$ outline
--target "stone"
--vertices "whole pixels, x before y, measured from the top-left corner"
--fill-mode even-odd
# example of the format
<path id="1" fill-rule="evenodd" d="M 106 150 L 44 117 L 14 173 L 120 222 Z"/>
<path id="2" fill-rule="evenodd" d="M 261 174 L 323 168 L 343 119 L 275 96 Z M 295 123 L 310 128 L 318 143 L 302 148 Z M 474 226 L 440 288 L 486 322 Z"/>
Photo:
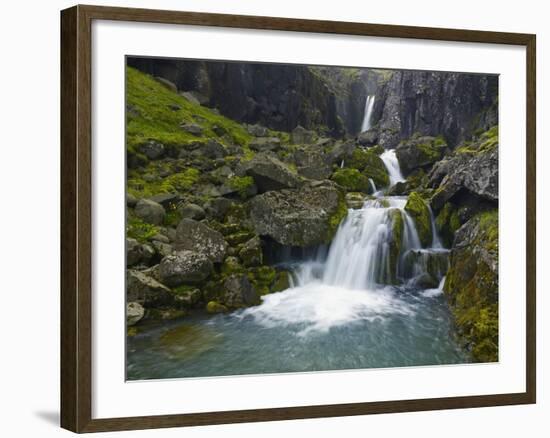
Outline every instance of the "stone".
<path id="1" fill-rule="evenodd" d="M 156 160 L 160 158 L 164 155 L 165 149 L 164 145 L 162 143 L 152 140 L 150 140 L 143 144 L 138 147 L 141 153 L 142 153 L 146 156 L 151 160 Z"/>
<path id="2" fill-rule="evenodd" d="M 136 270 L 128 269 L 126 273 L 126 302 L 137 302 L 146 307 L 169 304 L 172 302 L 172 297 L 169 289 L 163 284 L 142 272 Z"/>
<path id="3" fill-rule="evenodd" d="M 176 236 L 175 245 L 177 250 L 185 250 L 194 251 L 209 258 L 213 263 L 221 263 L 227 254 L 228 245 L 222 234 L 216 231 L 204 224 L 191 219 L 182 219 L 178 225 L 176 231 Z"/>
<path id="4" fill-rule="evenodd" d="M 164 219 L 166 213 L 164 207 L 156 202 L 148 199 L 140 199 L 137 203 L 134 211 L 137 217 L 148 223 L 155 225 L 160 225 L 163 223 Z"/>
<path id="5" fill-rule="evenodd" d="M 228 312 L 228 308 L 222 304 L 221 304 L 216 301 L 209 301 L 207 304 L 206 309 L 207 313 L 211 314 L 215 314 Z"/>
<path id="6" fill-rule="evenodd" d="M 328 155 L 323 153 L 319 148 L 310 147 L 306 148 L 300 148 L 294 152 L 293 157 L 295 163 L 297 167 L 298 173 L 306 178 L 312 179 L 323 180 L 330 177 L 332 170 L 330 160 Z"/>
<path id="7" fill-rule="evenodd" d="M 256 291 L 246 275 L 242 274 L 234 274 L 225 278 L 223 282 L 223 290 L 221 299 L 224 305 L 230 308 L 238 308 L 252 305 L 259 304 L 259 297 Z"/>
<path id="8" fill-rule="evenodd" d="M 250 219 L 257 233 L 263 236 L 269 236 L 282 245 L 305 247 L 317 245 L 329 242 L 332 238 L 339 224 L 347 214 L 347 210 L 344 197 L 332 183 L 326 181 L 324 184 L 316 187 L 305 186 L 299 189 L 291 189 L 276 191 L 271 191 L 252 198 L 250 202 Z"/>
<path id="9" fill-rule="evenodd" d="M 442 158 L 444 153 L 447 148 L 445 141 L 440 138 L 425 136 L 422 137 L 416 136 L 400 143 L 396 149 L 396 154 L 402 173 L 406 176 L 415 170 L 429 167 Z"/>
<path id="10" fill-rule="evenodd" d="M 155 79 L 164 86 L 170 90 L 174 92 L 177 92 L 177 86 L 171 81 L 165 78 L 157 76 L 155 76 Z"/>
<path id="11" fill-rule="evenodd" d="M 346 203 L 348 207 L 348 208 L 357 209 L 363 208 L 362 207 L 365 201 L 365 195 L 364 193 L 356 192 L 348 192 L 345 196 Z"/>
<path id="12" fill-rule="evenodd" d="M 249 134 L 258 137 L 264 137 L 268 135 L 269 133 L 267 128 L 263 126 L 259 125 L 255 124 L 257 125 L 247 125 L 247 130 Z"/>
<path id="13" fill-rule="evenodd" d="M 127 207 L 134 208 L 138 201 L 138 199 L 133 195 L 129 193 L 126 193 L 126 203 Z"/>
<path id="14" fill-rule="evenodd" d="M 159 265 L 159 276 L 162 282 L 168 286 L 175 287 L 185 284 L 193 284 L 202 282 L 213 272 L 213 263 L 204 255 L 193 251 L 183 250 L 167 256 L 162 259 Z"/>
<path id="15" fill-rule="evenodd" d="M 203 146 L 195 151 L 200 155 L 206 157 L 210 159 L 217 159 L 222 158 L 228 155 L 228 153 L 224 146 L 216 140 L 210 139 Z"/>
<path id="16" fill-rule="evenodd" d="M 128 327 L 136 324 L 144 317 L 145 311 L 142 305 L 137 302 L 129 302 L 126 306 L 126 324 Z"/>
<path id="17" fill-rule="evenodd" d="M 406 204 L 405 209 L 411 216 L 414 220 L 420 241 L 424 248 L 431 246 L 432 240 L 432 231 L 430 211 L 427 204 L 419 194 L 413 191 L 409 196 Z"/>
<path id="18" fill-rule="evenodd" d="M 188 133 L 193 135 L 198 136 L 202 135 L 203 131 L 202 127 L 200 125 L 193 123 L 183 122 L 180 124 L 180 128 L 184 131 Z"/>
<path id="19" fill-rule="evenodd" d="M 187 203 L 179 207 L 178 211 L 181 217 L 184 218 L 196 220 L 201 220 L 205 218 L 206 214 L 204 209 L 200 206 L 196 204 L 191 203 Z"/>
<path id="20" fill-rule="evenodd" d="M 259 152 L 271 151 L 275 151 L 279 149 L 281 145 L 280 139 L 276 137 L 259 137 L 250 141 L 249 146 L 252 150 Z"/>
<path id="21" fill-rule="evenodd" d="M 301 183 L 299 177 L 293 173 L 288 166 L 273 156 L 266 154 L 257 154 L 253 159 L 245 163 L 245 173 L 253 178 L 259 193 L 263 193 L 273 190 L 281 190 L 281 189 L 298 187 Z"/>
<path id="22" fill-rule="evenodd" d="M 372 130 L 371 128 L 371 130 L 360 133 L 357 138 L 357 142 L 362 146 L 370 147 L 376 145 L 378 141 L 378 131 L 376 130 Z"/>
<path id="23" fill-rule="evenodd" d="M 259 266 L 263 264 L 263 254 L 261 241 L 259 237 L 255 236 L 243 244 L 243 245 L 239 252 L 239 257 L 242 261 L 245 267 L 250 267 Z"/>
<path id="24" fill-rule="evenodd" d="M 316 137 L 315 132 L 307 130 L 299 125 L 291 131 L 291 144 L 311 144 L 315 141 Z"/>
<path id="25" fill-rule="evenodd" d="M 223 220 L 226 214 L 229 209 L 234 203 L 231 199 L 221 198 L 216 198 L 209 201 L 204 205 L 204 209 L 207 215 L 212 218 L 219 220 Z"/>

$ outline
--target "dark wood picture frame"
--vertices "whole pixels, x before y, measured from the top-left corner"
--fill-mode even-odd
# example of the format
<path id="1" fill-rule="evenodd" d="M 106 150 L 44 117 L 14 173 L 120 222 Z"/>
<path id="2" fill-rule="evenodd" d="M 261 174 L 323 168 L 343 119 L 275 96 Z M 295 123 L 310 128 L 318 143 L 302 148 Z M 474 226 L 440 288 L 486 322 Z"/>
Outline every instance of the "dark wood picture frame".
<path id="1" fill-rule="evenodd" d="M 536 240 L 536 191 L 535 119 L 536 103 L 536 35 L 526 34 L 357 23 L 265 17 L 88 6 L 80 5 L 61 11 L 61 426 L 75 432 L 90 432 L 311 418 L 492 406 L 535 403 L 536 399 Z M 313 406 L 118 418 L 92 419 L 92 295 L 91 282 L 92 214 L 91 93 L 91 25 L 93 20 L 108 20 L 307 32 L 500 44 L 526 46 L 526 94 L 527 199 L 526 272 L 526 392 L 517 393 Z"/>

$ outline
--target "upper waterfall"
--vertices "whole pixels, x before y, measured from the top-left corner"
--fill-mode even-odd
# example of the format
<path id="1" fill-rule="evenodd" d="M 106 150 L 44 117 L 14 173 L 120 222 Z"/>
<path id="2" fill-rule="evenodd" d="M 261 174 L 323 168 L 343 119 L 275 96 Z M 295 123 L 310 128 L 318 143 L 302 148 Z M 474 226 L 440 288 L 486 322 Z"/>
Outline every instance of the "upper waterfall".
<path id="1" fill-rule="evenodd" d="M 371 122 L 372 116 L 372 112 L 374 105 L 375 100 L 375 96 L 374 95 L 371 95 L 367 96 L 365 104 L 363 120 L 361 128 L 361 132 L 369 131 L 368 130 L 372 128 Z"/>
<path id="2" fill-rule="evenodd" d="M 394 149 L 389 149 L 382 153 L 380 156 L 385 166 L 388 171 L 390 182 L 390 187 L 394 185 L 398 182 L 406 181 L 402 174 L 400 168 L 398 160 Z"/>

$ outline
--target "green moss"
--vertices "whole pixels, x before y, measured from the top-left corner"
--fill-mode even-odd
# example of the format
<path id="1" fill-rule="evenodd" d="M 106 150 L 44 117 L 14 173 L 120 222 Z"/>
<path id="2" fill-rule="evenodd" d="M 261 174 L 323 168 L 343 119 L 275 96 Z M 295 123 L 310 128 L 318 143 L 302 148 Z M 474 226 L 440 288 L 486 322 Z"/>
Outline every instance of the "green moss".
<path id="1" fill-rule="evenodd" d="M 229 243 L 230 246 L 234 247 L 238 245 L 246 242 L 255 236 L 255 233 L 250 231 L 242 231 L 235 233 L 225 236 L 225 240 Z"/>
<path id="2" fill-rule="evenodd" d="M 453 250 L 450 266 L 446 279 L 444 289 L 449 299 L 450 304 L 459 332 L 461 340 L 471 353 L 473 360 L 477 362 L 493 362 L 498 360 L 498 273 L 487 264 L 486 257 L 479 257 L 479 250 L 487 251 L 495 257 L 498 252 L 498 209 L 479 214 L 471 220 L 476 226 L 470 245 Z"/>
<path id="3" fill-rule="evenodd" d="M 127 192 L 138 198 L 149 198 L 157 194 L 185 192 L 191 188 L 199 179 L 200 173 L 197 169 L 192 168 L 188 168 L 182 171 L 172 174 L 164 178 L 159 177 L 151 181 L 147 181 L 135 171 L 129 173 L 127 183 Z M 152 169 L 153 174 L 158 174 L 157 169 Z"/>
<path id="4" fill-rule="evenodd" d="M 206 311 L 211 314 L 224 313 L 228 311 L 228 308 L 222 304 L 221 304 L 216 301 L 209 301 L 206 306 Z"/>
<path id="5" fill-rule="evenodd" d="M 290 284 L 289 273 L 285 271 L 281 271 L 277 273 L 276 277 L 271 287 L 271 293 L 283 291 L 289 288 L 290 288 Z"/>
<path id="6" fill-rule="evenodd" d="M 237 176 L 233 176 L 227 180 L 228 186 L 234 190 L 237 190 L 241 198 L 244 199 L 250 196 L 250 190 L 254 184 L 254 180 L 252 177 L 248 176 L 241 177 Z"/>
<path id="7" fill-rule="evenodd" d="M 184 285 L 181 285 L 171 289 L 171 292 L 175 295 L 186 295 L 191 292 L 195 291 L 198 287 L 195 285 L 188 285 L 182 284 Z"/>
<path id="8" fill-rule="evenodd" d="M 369 192 L 371 188 L 370 183 L 368 177 L 364 175 L 358 170 L 354 168 L 343 168 L 335 171 L 332 176 L 331 179 L 349 191 L 359 191 L 367 193 Z"/>
<path id="9" fill-rule="evenodd" d="M 223 129 L 231 142 L 246 147 L 251 138 L 247 131 L 239 124 L 218 114 L 207 108 L 194 103 L 167 88 L 150 76 L 130 67 L 126 67 L 126 90 L 127 104 L 134 109 L 127 114 L 127 148 L 131 153 L 138 153 L 137 146 L 149 140 L 155 140 L 167 145 L 183 145 L 197 141 L 197 136 L 186 132 L 180 128 L 180 123 L 196 123 L 203 128 L 202 138 L 218 138 L 213 129 L 217 127 Z M 173 111 L 174 106 L 179 110 Z"/>
<path id="10" fill-rule="evenodd" d="M 357 169 L 364 177 L 372 179 L 377 187 L 384 187 L 389 185 L 389 178 L 386 167 L 380 157 L 376 153 L 358 148 L 353 151 L 352 155 L 345 163 L 346 168 Z"/>
<path id="11" fill-rule="evenodd" d="M 223 276 L 228 276 L 234 274 L 241 273 L 245 272 L 243 267 L 239 262 L 237 258 L 233 257 L 227 257 L 224 261 L 221 267 L 221 272 Z"/>
<path id="12" fill-rule="evenodd" d="M 430 214 L 428 207 L 422 197 L 416 192 L 412 192 L 409 196 L 405 209 L 412 217 L 415 222 L 420 241 L 423 247 L 428 247 L 432 241 L 432 234 Z"/>
<path id="13" fill-rule="evenodd" d="M 390 249 L 390 263 L 391 277 L 390 281 L 395 284 L 397 281 L 397 270 L 399 262 L 399 258 L 401 251 L 403 232 L 404 224 L 402 214 L 399 209 L 392 209 L 390 215 L 391 213 L 392 225 L 392 233 L 389 251 Z"/>
<path id="14" fill-rule="evenodd" d="M 132 215 L 127 216 L 126 231 L 126 236 L 130 238 L 134 238 L 141 243 L 147 242 L 148 240 L 159 232 L 159 229 L 154 225 L 145 222 L 139 218 Z"/>
<path id="15" fill-rule="evenodd" d="M 277 274 L 276 270 L 269 266 L 266 265 L 248 269 L 248 278 L 255 288 L 260 295 L 264 295 L 271 292 L 271 286 L 274 282 Z"/>
<path id="16" fill-rule="evenodd" d="M 445 246 L 446 247 L 450 247 L 454 239 L 454 235 L 461 225 L 458 214 L 458 210 L 454 204 L 447 202 L 443 207 L 435 219 L 436 228 Z"/>
<path id="17" fill-rule="evenodd" d="M 348 214 L 347 204 L 346 203 L 345 198 L 341 193 L 340 195 L 338 206 L 334 214 L 330 217 L 329 221 L 329 225 L 326 238 L 325 237 L 325 242 L 331 242 L 340 224 Z"/>

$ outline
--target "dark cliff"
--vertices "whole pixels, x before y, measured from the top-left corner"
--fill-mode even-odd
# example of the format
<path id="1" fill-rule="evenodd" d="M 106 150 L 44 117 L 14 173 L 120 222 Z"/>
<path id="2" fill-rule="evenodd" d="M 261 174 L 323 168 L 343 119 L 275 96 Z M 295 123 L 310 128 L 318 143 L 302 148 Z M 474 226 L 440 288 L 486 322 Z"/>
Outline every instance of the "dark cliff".
<path id="1" fill-rule="evenodd" d="M 498 75 L 489 75 L 437 72 L 395 71 L 390 80 L 377 91 L 377 98 L 373 111 L 373 120 L 378 137 L 378 143 L 385 148 L 394 148 L 402 140 L 410 137 L 416 133 L 423 135 L 437 136 L 442 135 L 450 146 L 454 146 L 465 140 L 469 140 L 476 131 L 483 131 L 498 123 Z"/>

